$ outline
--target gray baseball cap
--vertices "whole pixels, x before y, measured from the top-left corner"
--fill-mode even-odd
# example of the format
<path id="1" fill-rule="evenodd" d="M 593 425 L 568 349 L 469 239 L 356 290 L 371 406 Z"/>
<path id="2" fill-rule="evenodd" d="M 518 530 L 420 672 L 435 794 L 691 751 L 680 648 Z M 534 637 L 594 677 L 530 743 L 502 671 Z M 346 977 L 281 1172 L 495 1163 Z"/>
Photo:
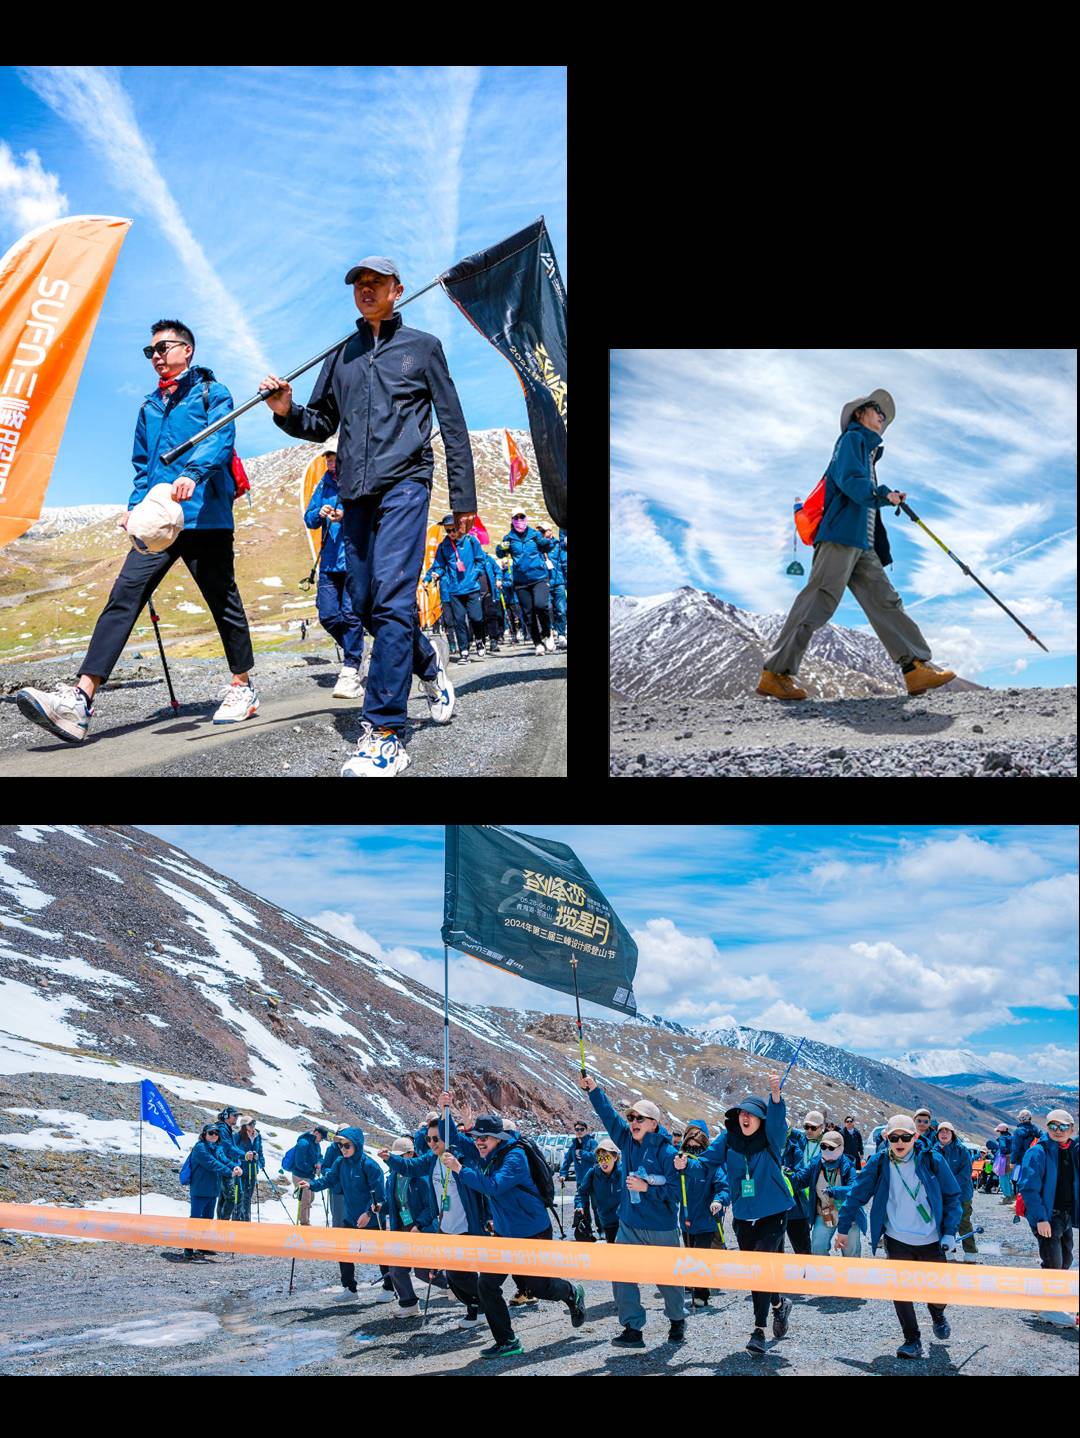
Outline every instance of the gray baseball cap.
<path id="1" fill-rule="evenodd" d="M 354 284 L 359 274 L 365 270 L 371 270 L 381 274 L 394 276 L 400 284 L 401 280 L 399 268 L 395 262 L 385 257 L 368 257 L 351 268 L 345 277 L 345 284 L 350 285 Z"/>

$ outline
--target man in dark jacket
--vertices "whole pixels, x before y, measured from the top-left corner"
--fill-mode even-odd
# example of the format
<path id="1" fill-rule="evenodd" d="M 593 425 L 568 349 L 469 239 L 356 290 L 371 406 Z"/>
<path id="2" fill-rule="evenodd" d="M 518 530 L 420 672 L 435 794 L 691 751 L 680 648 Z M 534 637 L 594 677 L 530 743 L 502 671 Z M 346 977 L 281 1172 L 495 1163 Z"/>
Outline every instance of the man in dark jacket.
<path id="1" fill-rule="evenodd" d="M 845 1118 L 843 1132 L 844 1155 L 852 1160 L 856 1170 L 861 1169 L 864 1146 L 860 1131 L 855 1126 L 854 1116 L 849 1115 Z"/>
<path id="2" fill-rule="evenodd" d="M 435 722 L 448 722 L 455 699 L 435 650 L 420 629 L 415 594 L 423 561 L 433 467 L 430 439 L 432 403 L 438 415 L 444 444 L 451 508 L 467 531 L 476 513 L 475 481 L 467 428 L 441 345 L 436 336 L 405 327 L 393 308 L 403 289 L 397 264 L 383 257 L 368 257 L 345 275 L 361 315 L 356 334 L 325 361 L 306 408 L 293 403 L 291 386 L 272 374 L 262 384 L 277 425 L 295 438 L 323 442 L 339 427 L 338 474 L 352 606 L 373 638 L 358 749 L 341 771 L 345 777 L 379 777 L 397 775 L 410 763 L 403 742 L 412 673 L 419 675 Z"/>
<path id="3" fill-rule="evenodd" d="M 889 392 L 880 388 L 843 406 L 839 434 L 825 478 L 825 506 L 814 541 L 814 560 L 806 586 L 795 601 L 771 653 L 766 656 L 757 694 L 790 700 L 806 699 L 806 693 L 792 681 L 814 632 L 828 623 L 848 588 L 892 659 L 901 666 L 908 694 L 917 694 L 955 678 L 952 671 L 938 671 L 927 663 L 932 653 L 917 624 L 908 616 L 883 567 L 893 562 L 879 511 L 884 504 L 897 505 L 907 496 L 877 482 L 876 464 L 884 451 L 877 438 L 895 417 L 895 405 Z"/>
<path id="4" fill-rule="evenodd" d="M 97 690 L 113 670 L 148 599 L 178 559 L 183 559 L 217 626 L 232 672 L 232 682 L 214 716 L 214 723 L 240 722 L 256 714 L 260 700 L 248 674 L 254 662 L 247 620 L 234 576 L 232 506 L 236 491 L 231 470 L 235 425 L 225 425 L 190 451 L 179 474 L 162 464 L 160 456 L 233 409 L 232 396 L 208 368 L 190 366 L 196 341 L 190 329 L 177 320 L 160 320 L 150 327 L 152 342 L 143 351 L 152 362 L 159 383 L 139 408 L 132 459 L 135 475 L 128 512 L 157 484 L 167 483 L 184 514 L 184 527 L 166 550 L 144 553 L 133 547 L 127 554 L 106 605 L 98 619 L 75 686 L 60 684 L 51 692 L 28 688 L 19 691 L 16 702 L 23 716 L 70 743 L 86 739 Z M 128 513 L 120 516 L 119 527 L 127 529 Z"/>

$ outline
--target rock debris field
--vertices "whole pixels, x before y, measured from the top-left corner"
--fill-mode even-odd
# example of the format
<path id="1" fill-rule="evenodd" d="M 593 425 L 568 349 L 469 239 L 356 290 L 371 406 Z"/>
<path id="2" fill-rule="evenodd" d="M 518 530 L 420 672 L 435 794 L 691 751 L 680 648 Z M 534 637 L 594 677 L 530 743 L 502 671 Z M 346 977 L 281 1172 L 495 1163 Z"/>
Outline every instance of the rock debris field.
<path id="1" fill-rule="evenodd" d="M 736 699 L 680 701 L 666 709 L 613 698 L 611 721 L 611 774 L 616 777 L 980 777 L 1076 777 L 1076 689 L 1071 687 L 957 691 L 942 688 L 922 696 L 815 701 L 775 701 L 752 694 Z"/>

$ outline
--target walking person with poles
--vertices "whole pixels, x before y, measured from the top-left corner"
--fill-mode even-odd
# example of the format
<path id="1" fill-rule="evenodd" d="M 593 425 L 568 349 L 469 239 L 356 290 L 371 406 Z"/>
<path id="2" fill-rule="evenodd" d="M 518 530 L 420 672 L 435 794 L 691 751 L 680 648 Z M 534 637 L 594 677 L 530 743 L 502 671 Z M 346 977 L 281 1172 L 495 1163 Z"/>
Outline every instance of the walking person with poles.
<path id="1" fill-rule="evenodd" d="M 181 1170 L 180 1181 L 190 1185 L 190 1218 L 213 1219 L 215 1204 L 221 1187 L 224 1183 L 238 1180 L 241 1172 L 239 1165 L 231 1164 L 220 1149 L 221 1138 L 218 1123 L 203 1124 L 198 1140 Z M 213 1251 L 187 1248 L 182 1255 L 186 1261 L 203 1260 L 213 1257 Z"/>
<path id="2" fill-rule="evenodd" d="M 434 404 L 443 436 L 451 510 L 466 533 L 476 513 L 475 479 L 467 428 L 439 339 L 404 325 L 394 306 L 403 292 L 398 265 L 385 257 L 367 257 L 349 270 L 345 278 L 360 314 L 356 334 L 326 359 L 306 407 L 294 403 L 290 383 L 268 375 L 262 385 L 277 425 L 293 438 L 323 442 L 339 430 L 338 473 L 349 587 L 354 610 L 373 639 L 358 747 L 341 771 L 344 777 L 385 777 L 400 774 L 410 761 L 405 746 L 408 696 L 413 673 L 419 676 L 435 723 L 449 721 L 454 695 L 434 647 L 420 630 L 415 593 L 423 562 L 432 479 L 431 409 Z"/>
<path id="3" fill-rule="evenodd" d="M 177 560 L 183 560 L 215 621 L 233 676 L 213 719 L 215 724 L 241 721 L 256 715 L 260 699 L 250 679 L 253 656 L 248 624 L 234 574 L 232 505 L 238 490 L 233 471 L 235 426 L 230 422 L 190 449 L 179 477 L 166 469 L 161 457 L 167 449 L 198 433 L 208 422 L 232 411 L 232 396 L 207 367 L 191 365 L 196 340 L 190 329 L 178 320 L 160 320 L 151 326 L 151 343 L 143 348 L 157 375 L 158 384 L 141 406 L 136 424 L 133 458 L 135 477 L 127 511 L 159 496 L 182 509 L 183 528 L 162 548 L 134 545 L 127 555 L 97 623 L 74 686 L 60 684 L 52 691 L 21 689 L 16 700 L 21 714 L 65 741 L 80 742 L 86 738 L 94 711 L 94 695 L 112 672 L 147 601 Z M 120 517 L 120 528 L 128 529 L 129 513 Z"/>
<path id="4" fill-rule="evenodd" d="M 347 1126 L 334 1137 L 339 1154 L 323 1177 L 298 1179 L 298 1187 L 307 1198 L 310 1211 L 310 1193 L 325 1190 L 342 1194 L 344 1202 L 342 1227 L 362 1230 L 374 1222 L 372 1214 L 373 1205 L 383 1202 L 384 1194 L 381 1172 L 377 1170 L 374 1176 L 365 1160 L 363 1131 L 359 1127 Z M 357 1294 L 355 1267 L 352 1263 L 340 1262 L 339 1267 L 342 1292 L 338 1297 L 346 1299 Z"/>
<path id="5" fill-rule="evenodd" d="M 813 634 L 830 620 L 848 588 L 891 657 L 901 668 L 907 692 L 914 695 L 949 682 L 956 674 L 930 666 L 931 649 L 916 623 L 910 618 L 884 570 L 893 561 L 880 511 L 883 504 L 900 505 L 907 496 L 878 483 L 876 465 L 885 449 L 878 439 L 895 417 L 895 404 L 888 391 L 878 389 L 843 406 L 839 436 L 822 482 L 808 500 L 800 529 L 814 544 L 814 557 L 808 582 L 795 600 L 771 653 L 766 656 L 757 694 L 784 700 L 802 700 L 808 695 L 793 681 Z"/>
<path id="6" fill-rule="evenodd" d="M 262 1137 L 258 1132 L 255 1120 L 251 1115 L 241 1115 L 236 1134 L 236 1142 L 242 1154 L 241 1165 L 240 1204 L 233 1218 L 243 1221 L 250 1221 L 252 1197 L 256 1190 L 258 1169 L 263 1165 Z"/>

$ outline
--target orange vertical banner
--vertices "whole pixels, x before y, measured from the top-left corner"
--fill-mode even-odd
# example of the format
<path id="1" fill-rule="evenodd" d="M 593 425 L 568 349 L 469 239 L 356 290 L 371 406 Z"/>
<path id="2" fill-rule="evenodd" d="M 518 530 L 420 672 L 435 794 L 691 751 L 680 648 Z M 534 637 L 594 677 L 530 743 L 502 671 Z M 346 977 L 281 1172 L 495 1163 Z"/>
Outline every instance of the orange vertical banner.
<path id="1" fill-rule="evenodd" d="M 521 453 L 509 431 L 505 431 L 504 454 L 508 464 L 510 473 L 509 488 L 512 494 L 518 483 L 522 481 L 529 472 L 529 467 L 525 458 Z"/>
<path id="2" fill-rule="evenodd" d="M 326 453 L 320 452 L 309 463 L 304 474 L 300 494 L 300 509 L 302 520 L 314 491 L 326 472 Z M 314 565 L 318 565 L 323 532 L 321 527 L 314 529 L 308 528 L 305 522 L 304 528 L 307 535 Z"/>
<path id="3" fill-rule="evenodd" d="M 24 534 L 38 518 L 84 362 L 115 262 L 131 221 L 118 217 L 78 216 L 50 223 L 20 238 L 0 261 L 0 547 Z"/>

